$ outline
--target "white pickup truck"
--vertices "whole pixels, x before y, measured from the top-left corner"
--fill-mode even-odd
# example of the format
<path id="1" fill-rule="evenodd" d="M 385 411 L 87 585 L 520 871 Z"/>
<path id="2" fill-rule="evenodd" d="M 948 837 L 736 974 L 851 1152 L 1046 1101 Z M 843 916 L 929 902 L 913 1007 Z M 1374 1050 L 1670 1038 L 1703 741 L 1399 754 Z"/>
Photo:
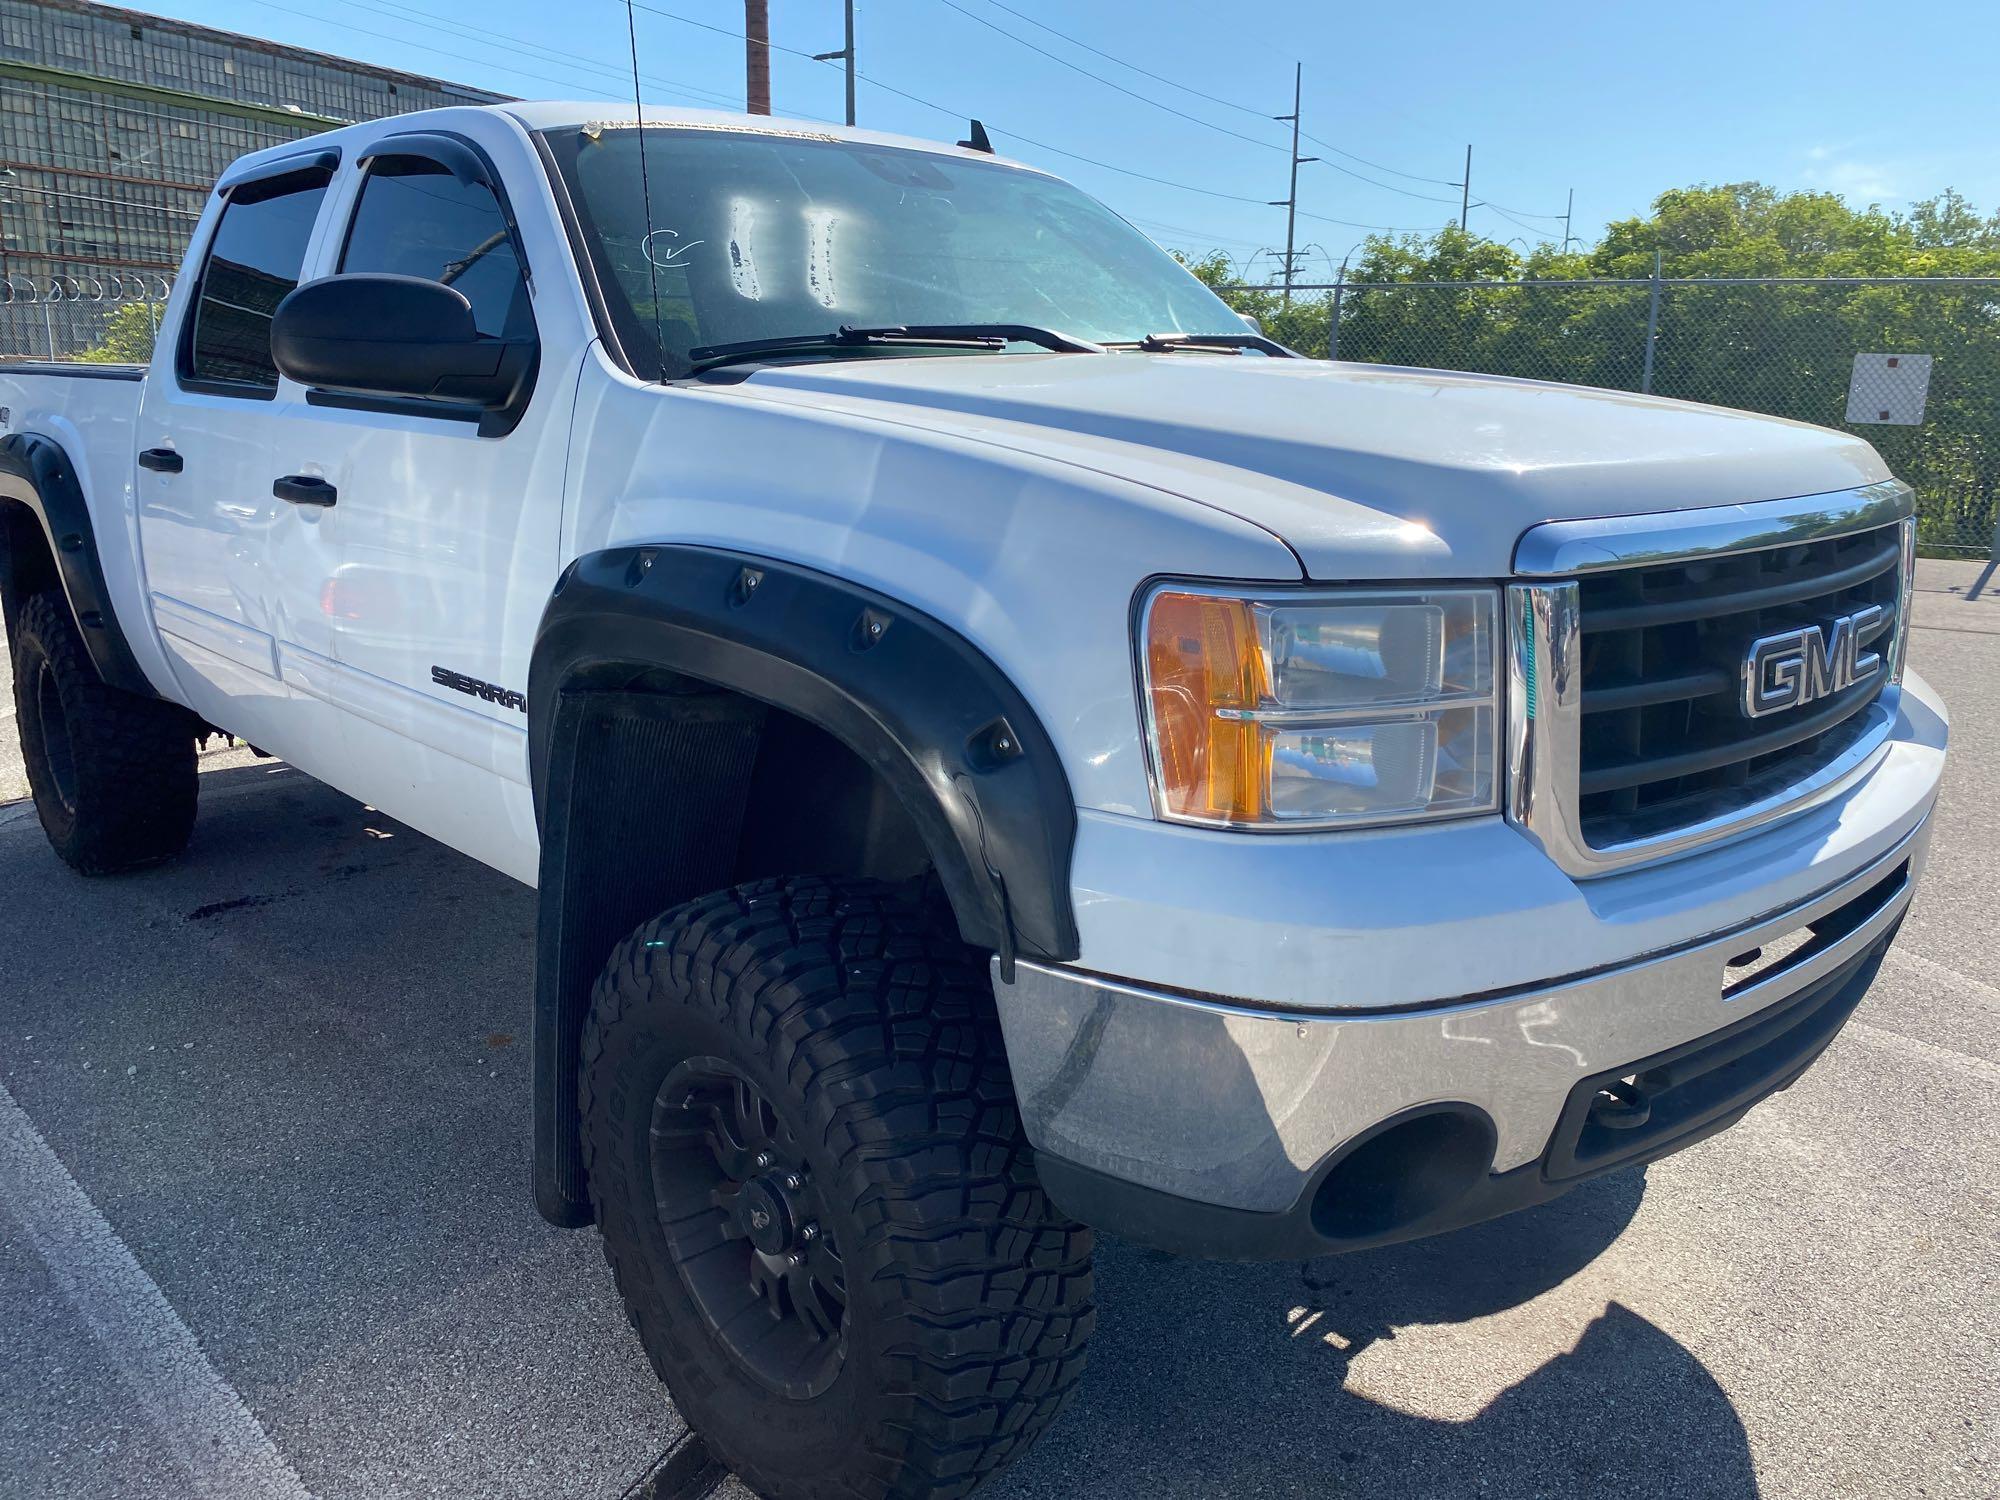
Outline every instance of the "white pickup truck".
<path id="1" fill-rule="evenodd" d="M 207 201 L 149 368 L 0 368 L 0 567 L 24 754 L 55 851 L 88 875 L 170 858 L 191 836 L 198 736 L 226 730 L 538 889 L 533 1160 L 538 1207 L 557 1224 L 596 1223 L 639 1336 L 692 1426 L 754 1487 L 772 1498 L 962 1494 L 1034 1440 L 1074 1388 L 1094 1321 L 1089 1228 L 1201 1256 L 1299 1258 L 1432 1233 L 1526 1205 L 1719 1131 L 1811 1064 L 1862 998 L 1914 892 L 1947 748 L 1945 708 L 1905 663 L 1914 545 L 1911 495 L 1863 440 L 1803 425 L 1609 391 L 1301 359 L 1261 336 L 1139 233 L 1065 182 L 982 150 L 733 116 L 526 103 L 378 120 L 242 159 Z"/>

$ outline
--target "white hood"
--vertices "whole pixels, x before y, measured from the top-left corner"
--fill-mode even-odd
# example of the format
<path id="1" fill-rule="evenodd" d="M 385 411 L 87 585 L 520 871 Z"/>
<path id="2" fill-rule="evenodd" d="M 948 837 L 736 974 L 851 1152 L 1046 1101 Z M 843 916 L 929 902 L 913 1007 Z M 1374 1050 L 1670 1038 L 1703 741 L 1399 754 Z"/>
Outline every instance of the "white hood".
<path id="1" fill-rule="evenodd" d="M 1620 392 L 1437 371 L 1180 352 L 1155 354 L 916 357 L 811 363 L 757 371 L 739 387 L 745 395 L 846 410 L 1063 459 L 1171 491 L 1256 523 L 1287 541 L 1315 578 L 1503 576 L 1520 532 L 1539 521 L 1734 504 L 1834 491 L 1888 477 L 1872 446 L 1850 435 L 1780 419 Z"/>

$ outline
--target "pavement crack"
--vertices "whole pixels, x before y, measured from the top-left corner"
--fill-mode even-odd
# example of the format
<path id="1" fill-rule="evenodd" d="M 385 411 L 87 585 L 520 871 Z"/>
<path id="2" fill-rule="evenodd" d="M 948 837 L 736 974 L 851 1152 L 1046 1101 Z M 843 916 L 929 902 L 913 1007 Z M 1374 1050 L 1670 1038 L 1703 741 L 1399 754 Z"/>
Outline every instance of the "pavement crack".
<path id="1" fill-rule="evenodd" d="M 191 923 L 205 921 L 230 912 L 262 907 L 297 897 L 303 893 L 295 888 L 276 893 L 249 895 L 206 904 L 185 913 L 184 920 Z"/>

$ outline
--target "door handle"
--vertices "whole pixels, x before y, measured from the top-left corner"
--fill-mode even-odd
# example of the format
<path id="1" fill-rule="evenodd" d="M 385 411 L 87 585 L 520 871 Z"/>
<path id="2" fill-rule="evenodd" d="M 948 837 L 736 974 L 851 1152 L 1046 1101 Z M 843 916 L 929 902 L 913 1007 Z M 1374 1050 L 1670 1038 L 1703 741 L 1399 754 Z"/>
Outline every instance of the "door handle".
<path id="1" fill-rule="evenodd" d="M 150 448 L 139 452 L 137 461 L 141 468 L 160 473 L 181 473 L 184 467 L 184 457 L 177 451 L 167 448 Z"/>
<path id="2" fill-rule="evenodd" d="M 320 507 L 331 507 L 336 503 L 337 489 L 333 484 L 322 478 L 305 475 L 286 475 L 274 481 L 272 488 L 274 496 L 292 503 Z"/>

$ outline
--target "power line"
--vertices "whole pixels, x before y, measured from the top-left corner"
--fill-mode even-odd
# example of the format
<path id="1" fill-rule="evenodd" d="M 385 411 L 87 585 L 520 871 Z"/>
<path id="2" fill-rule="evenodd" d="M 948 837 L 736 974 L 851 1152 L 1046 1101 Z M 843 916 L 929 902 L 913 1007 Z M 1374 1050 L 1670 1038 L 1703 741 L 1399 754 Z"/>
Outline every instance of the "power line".
<path id="1" fill-rule="evenodd" d="M 1545 234 L 1544 230 L 1539 226 L 1526 222 L 1512 213 L 1489 202 L 1474 205 L 1492 211 L 1516 226 L 1534 234 Z"/>
<path id="2" fill-rule="evenodd" d="M 937 0 L 944 6 L 1033 52 L 1132 99 L 1219 133 L 1267 149 L 1283 152 L 1284 146 L 1215 124 L 1123 86 L 1028 40 L 969 10 L 955 0 Z"/>
<path id="3" fill-rule="evenodd" d="M 1227 201 L 1268 207 L 1268 201 L 1169 179 L 1065 149 L 1000 125 L 988 125 L 990 130 L 1043 151 L 1121 175 L 1179 190 Z M 856 73 L 859 81 L 960 122 L 971 117 L 968 112 L 933 101 L 867 74 Z M 635 0 L 636 9 L 723 36 L 743 40 L 743 33 Z M 1425 232 L 1411 227 L 1361 224 L 1300 211 L 1300 216 L 1346 227 L 1385 232 Z M 819 63 L 812 53 L 773 42 L 771 48 L 825 67 L 833 67 L 833 63 Z"/>
<path id="4" fill-rule="evenodd" d="M 1427 176 L 1403 171 L 1355 154 L 1316 136 L 1308 134 L 1306 139 L 1321 147 L 1372 169 L 1409 180 L 1444 186 L 1455 186 L 1460 185 L 1452 180 L 1431 178 Z"/>
<path id="5" fill-rule="evenodd" d="M 1253 137 L 1190 114 L 1110 80 L 1022 37 L 969 10 L 957 0 L 938 0 L 938 2 L 1016 43 L 1081 75 L 1147 105 L 1225 135 L 1277 152 L 1286 149 L 1279 144 Z M 1449 200 L 1426 194 L 1374 179 L 1336 162 L 1322 161 L 1334 170 L 1382 190 L 1426 201 L 1445 202 Z M 1440 185 L 1456 186 L 1461 184 L 1425 178 L 1380 166 L 1304 132 L 1299 132 L 1304 138 L 1346 157 L 1385 172 L 1419 181 L 1436 182 Z M 1043 25 L 1043 29 L 1093 53 L 1099 51 L 1053 28 Z M 1166 78 L 1130 64 L 1124 64 L 1135 71 L 1175 87 L 1184 87 Z M 1246 107 L 1191 89 L 1186 90 L 1227 106 L 1248 111 Z M 1031 19 L 996 0 L 989 0 L 1000 8 L 1025 20 Z"/>
<path id="6" fill-rule="evenodd" d="M 347 0 L 351 3 L 394 19 L 415 21 L 449 30 L 469 40 L 493 42 L 538 53 L 546 61 L 571 64 L 618 80 L 622 84 L 629 75 L 626 70 L 602 59 L 561 51 L 513 34 L 458 22 L 432 11 L 391 0 Z M 656 75 L 645 75 L 646 83 L 668 93 L 678 92 L 689 98 L 734 108 L 735 98 L 683 80 Z"/>
<path id="7" fill-rule="evenodd" d="M 1207 241 L 1220 246 L 1227 245 L 1262 248 L 1263 241 L 1217 234 L 1211 231 L 1133 215 L 1128 221 L 1138 227 L 1166 231 L 1176 235 L 1186 236 L 1199 241 Z"/>
<path id="8" fill-rule="evenodd" d="M 388 41 L 400 46 L 413 46 L 436 55 L 480 67 L 507 67 L 523 76 L 561 84 L 566 87 L 585 87 L 595 98 L 614 99 L 619 95 L 606 93 L 594 85 L 580 85 L 576 79 L 538 73 L 516 67 L 511 63 L 496 64 L 488 60 L 472 58 L 405 37 L 380 32 L 341 21 L 341 30 Z M 273 0 L 254 0 L 258 4 L 266 8 L 310 20 L 330 23 L 328 17 L 277 3 Z"/>
<path id="9" fill-rule="evenodd" d="M 440 48 L 411 38 L 348 25 L 346 29 L 404 46 L 415 46 L 436 55 L 479 67 L 503 67 L 521 76 L 570 88 L 580 88 L 596 99 L 617 100 L 623 96 L 569 75 L 553 75 L 521 67 L 512 57 L 497 63 Z M 734 108 L 736 101 L 732 97 L 704 90 L 691 91 L 681 81 L 650 77 L 646 80 L 661 92 L 677 94 L 695 103 Z M 558 60 L 623 81 L 625 73 L 608 65 L 585 58 L 557 54 Z M 488 31 L 484 28 L 460 28 L 484 33 L 507 46 L 522 46 L 553 55 L 553 50 L 508 34 Z M 254 0 L 258 5 L 311 20 L 326 19 L 271 0 Z M 451 24 L 432 14 L 410 7 L 399 7 L 428 23 Z M 367 7 L 384 15 L 376 5 Z"/>
<path id="10" fill-rule="evenodd" d="M 1113 172 L 1181 190 L 1226 200 L 1263 206 L 1265 201 L 1246 196 L 1174 181 L 1067 150 L 1000 126 L 991 126 L 993 130 L 1041 150 Z M 859 81 L 953 119 L 962 121 L 971 117 L 967 112 L 940 104 L 867 74 L 856 74 Z M 637 9 L 725 36 L 742 39 L 742 33 L 633 0 Z M 773 42 L 772 49 L 817 62 L 813 54 Z M 830 62 L 818 66 L 832 67 Z"/>
<path id="11" fill-rule="evenodd" d="M 1518 209 L 1498 204 L 1489 199 L 1482 201 L 1482 206 L 1492 208 L 1505 214 L 1516 214 L 1524 217 L 1554 221 L 1559 221 L 1565 218 L 1564 213 L 1544 213 Z"/>
<path id="12" fill-rule="evenodd" d="M 1263 110 L 1214 95 L 1138 66 L 1121 57 L 1085 42 L 997 0 L 987 0 L 996 8 L 1095 55 L 1102 57 L 1143 76 L 1190 94 L 1260 119 L 1267 118 Z"/>
<path id="13" fill-rule="evenodd" d="M 1222 134 L 1272 150 L 1284 150 L 1281 145 L 1244 134 L 1193 115 L 1123 86 L 1004 28 L 953 0 L 938 0 L 944 6 L 1066 68 L 1140 102 Z M 1202 91 L 1130 63 L 1033 18 L 999 0 L 988 0 L 989 4 L 1082 49 L 1114 61 L 1136 73 L 1232 109 L 1263 118 L 1262 111 Z M 1380 164 L 1302 130 L 1302 138 L 1337 155 L 1392 176 L 1433 185 L 1465 187 L 1461 181 L 1431 178 Z M 1383 182 L 1335 162 L 1313 158 L 1336 171 L 1384 191 L 1396 193 L 1422 201 L 1448 203 L 1448 199 Z M 1510 210 L 1530 218 L 1561 219 L 1563 215 Z"/>
<path id="14" fill-rule="evenodd" d="M 1299 217 L 1346 228 L 1385 233 L 1415 233 L 1420 234 L 1433 232 L 1430 226 L 1388 226 L 1350 221 L 1314 213 L 1300 209 Z"/>
<path id="15" fill-rule="evenodd" d="M 1421 193 L 1412 190 L 1381 182 L 1334 162 L 1321 160 L 1322 164 L 1346 175 L 1384 190 L 1424 201 L 1448 203 L 1449 199 Z M 1317 137 L 1306 134 L 1305 139 L 1330 150 L 1339 150 L 1329 146 Z M 1442 183 L 1441 185 L 1456 186 L 1461 184 L 1453 183 Z M 1417 179 L 1427 181 L 1431 179 Z"/>
<path id="16" fill-rule="evenodd" d="M 1111 61 L 1135 73 L 1186 93 L 1260 119 L 1265 117 L 1264 110 L 1213 94 L 1139 65 L 1050 25 L 1000 0 L 986 0 L 994 7 L 1087 52 Z M 1403 171 L 1366 158 L 1308 132 L 1301 132 L 1304 139 L 1345 158 L 1389 175 L 1434 185 L 1457 186 L 1456 182 Z"/>

